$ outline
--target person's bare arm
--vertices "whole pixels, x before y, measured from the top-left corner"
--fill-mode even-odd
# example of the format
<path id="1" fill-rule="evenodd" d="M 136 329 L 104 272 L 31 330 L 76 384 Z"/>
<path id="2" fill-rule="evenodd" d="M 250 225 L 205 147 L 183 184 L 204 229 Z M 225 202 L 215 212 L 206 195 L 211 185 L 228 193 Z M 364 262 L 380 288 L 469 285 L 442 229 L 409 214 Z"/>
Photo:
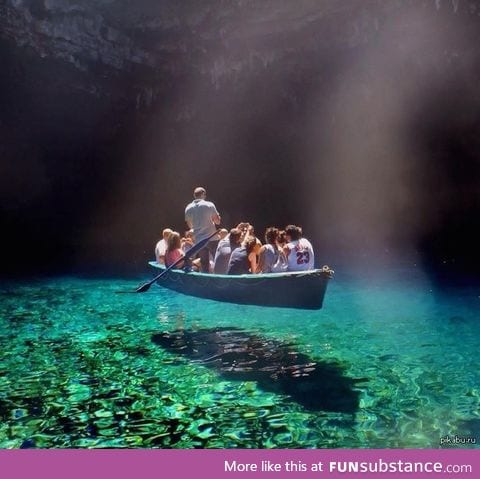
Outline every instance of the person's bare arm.
<path id="1" fill-rule="evenodd" d="M 258 272 L 257 269 L 257 260 L 256 255 L 253 251 L 252 253 L 250 253 L 248 257 L 250 264 L 250 270 L 252 274 L 256 274 Z"/>
<path id="2" fill-rule="evenodd" d="M 161 253 L 161 249 L 157 245 L 155 249 L 155 255 L 157 263 L 162 264 L 166 263 L 165 262 L 165 252 Z"/>
<path id="3" fill-rule="evenodd" d="M 187 225 L 189 230 L 192 229 L 192 220 L 191 213 L 189 207 L 187 207 L 185 211 L 185 221 Z"/>
<path id="4" fill-rule="evenodd" d="M 214 214 L 212 217 L 212 221 L 215 225 L 219 225 L 221 222 L 221 218 L 219 214 Z"/>
<path id="5" fill-rule="evenodd" d="M 201 271 L 201 262 L 200 258 L 198 258 L 192 261 L 192 265 L 196 268 L 196 271 Z"/>
<path id="6" fill-rule="evenodd" d="M 180 261 L 176 267 L 178 269 L 182 269 L 184 267 L 185 263 L 184 259 L 183 261 Z M 182 251 L 180 251 L 182 259 L 183 258 L 185 257 L 185 253 Z"/>
<path id="7" fill-rule="evenodd" d="M 265 246 L 266 245 L 262 246 L 259 252 L 259 259 L 256 271 L 257 273 L 261 273 L 263 269 L 265 262 Z"/>

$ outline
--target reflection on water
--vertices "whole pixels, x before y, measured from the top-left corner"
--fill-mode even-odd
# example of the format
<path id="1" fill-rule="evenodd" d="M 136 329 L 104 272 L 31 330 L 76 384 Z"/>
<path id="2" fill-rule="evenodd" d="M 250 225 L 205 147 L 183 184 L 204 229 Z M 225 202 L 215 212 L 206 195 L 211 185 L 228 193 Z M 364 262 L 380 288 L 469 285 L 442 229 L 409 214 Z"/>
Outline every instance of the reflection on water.
<path id="1" fill-rule="evenodd" d="M 440 294 L 409 271 L 402 271 L 397 280 L 374 275 L 347 279 L 337 267 L 337 279 L 330 285 L 323 311 L 305 311 L 234 305 L 196 299 L 154 287 L 144 295 L 115 295 L 116 290 L 134 288 L 137 282 L 58 278 L 32 283 L 2 284 L 0 294 L 0 448 L 62 447 L 98 448 L 105 447 L 218 448 L 359 447 L 440 447 L 441 436 L 474 436 L 478 441 L 456 447 L 477 447 L 480 443 L 480 371 L 478 367 L 478 313 L 480 302 L 478 291 L 461 289 L 453 295 Z"/>
<path id="2" fill-rule="evenodd" d="M 153 342 L 170 351 L 185 356 L 196 363 L 215 369 L 224 379 L 240 381 L 256 381 L 261 389 L 281 394 L 287 394 L 292 399 L 307 409 L 344 412 L 352 414 L 356 412 L 359 403 L 358 392 L 353 390 L 354 381 L 344 376 L 340 366 L 331 362 L 314 361 L 310 357 L 295 350 L 293 346 L 265 338 L 234 328 L 215 328 L 196 331 L 181 330 L 170 333 L 160 333 L 152 336 Z"/>

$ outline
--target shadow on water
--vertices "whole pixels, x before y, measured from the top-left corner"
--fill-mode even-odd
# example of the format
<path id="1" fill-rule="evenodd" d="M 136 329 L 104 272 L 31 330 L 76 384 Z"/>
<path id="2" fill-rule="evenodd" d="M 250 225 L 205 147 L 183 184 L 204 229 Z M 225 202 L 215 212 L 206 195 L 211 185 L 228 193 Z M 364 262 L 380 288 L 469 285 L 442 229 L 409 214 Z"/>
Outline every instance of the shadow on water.
<path id="1" fill-rule="evenodd" d="M 287 395 L 293 400 L 309 410 L 317 410 L 343 412 L 353 414 L 357 411 L 359 404 L 359 393 L 353 389 L 356 380 L 344 376 L 344 370 L 337 364 L 330 362 L 315 361 L 305 354 L 297 352 L 292 345 L 265 338 L 234 328 L 217 328 L 194 331 L 180 330 L 169 333 L 161 333 L 152 335 L 152 342 L 171 352 L 184 356 L 193 362 L 214 369 L 225 379 L 240 381 L 256 381 L 262 390 Z"/>

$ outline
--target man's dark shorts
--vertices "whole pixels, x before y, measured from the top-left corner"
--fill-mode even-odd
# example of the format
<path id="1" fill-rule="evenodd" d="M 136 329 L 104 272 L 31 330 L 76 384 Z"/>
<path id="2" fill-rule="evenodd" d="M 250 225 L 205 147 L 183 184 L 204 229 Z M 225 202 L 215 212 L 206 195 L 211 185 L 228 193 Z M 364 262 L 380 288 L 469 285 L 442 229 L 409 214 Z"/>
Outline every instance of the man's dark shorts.
<path id="1" fill-rule="evenodd" d="M 205 247 L 199 252 L 197 256 L 201 261 L 201 272 L 209 273 L 210 269 L 210 254 L 214 259 L 219 240 L 215 240 L 213 241 L 209 241 Z"/>

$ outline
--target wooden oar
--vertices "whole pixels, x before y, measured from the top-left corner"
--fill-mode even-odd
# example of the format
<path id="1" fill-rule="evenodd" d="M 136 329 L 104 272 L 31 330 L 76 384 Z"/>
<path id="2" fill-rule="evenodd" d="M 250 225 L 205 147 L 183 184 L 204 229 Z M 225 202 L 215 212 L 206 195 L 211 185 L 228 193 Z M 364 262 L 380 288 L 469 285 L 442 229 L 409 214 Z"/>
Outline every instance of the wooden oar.
<path id="1" fill-rule="evenodd" d="M 181 262 L 193 256 L 206 246 L 210 239 L 217 234 L 217 230 L 216 232 L 211 234 L 211 235 L 192 246 L 192 248 L 185 253 L 185 255 L 180 258 L 171 265 L 166 269 L 156 276 L 151 280 L 138 287 L 134 292 L 141 293 L 148 291 L 151 285 L 172 269 L 176 266 Z"/>

